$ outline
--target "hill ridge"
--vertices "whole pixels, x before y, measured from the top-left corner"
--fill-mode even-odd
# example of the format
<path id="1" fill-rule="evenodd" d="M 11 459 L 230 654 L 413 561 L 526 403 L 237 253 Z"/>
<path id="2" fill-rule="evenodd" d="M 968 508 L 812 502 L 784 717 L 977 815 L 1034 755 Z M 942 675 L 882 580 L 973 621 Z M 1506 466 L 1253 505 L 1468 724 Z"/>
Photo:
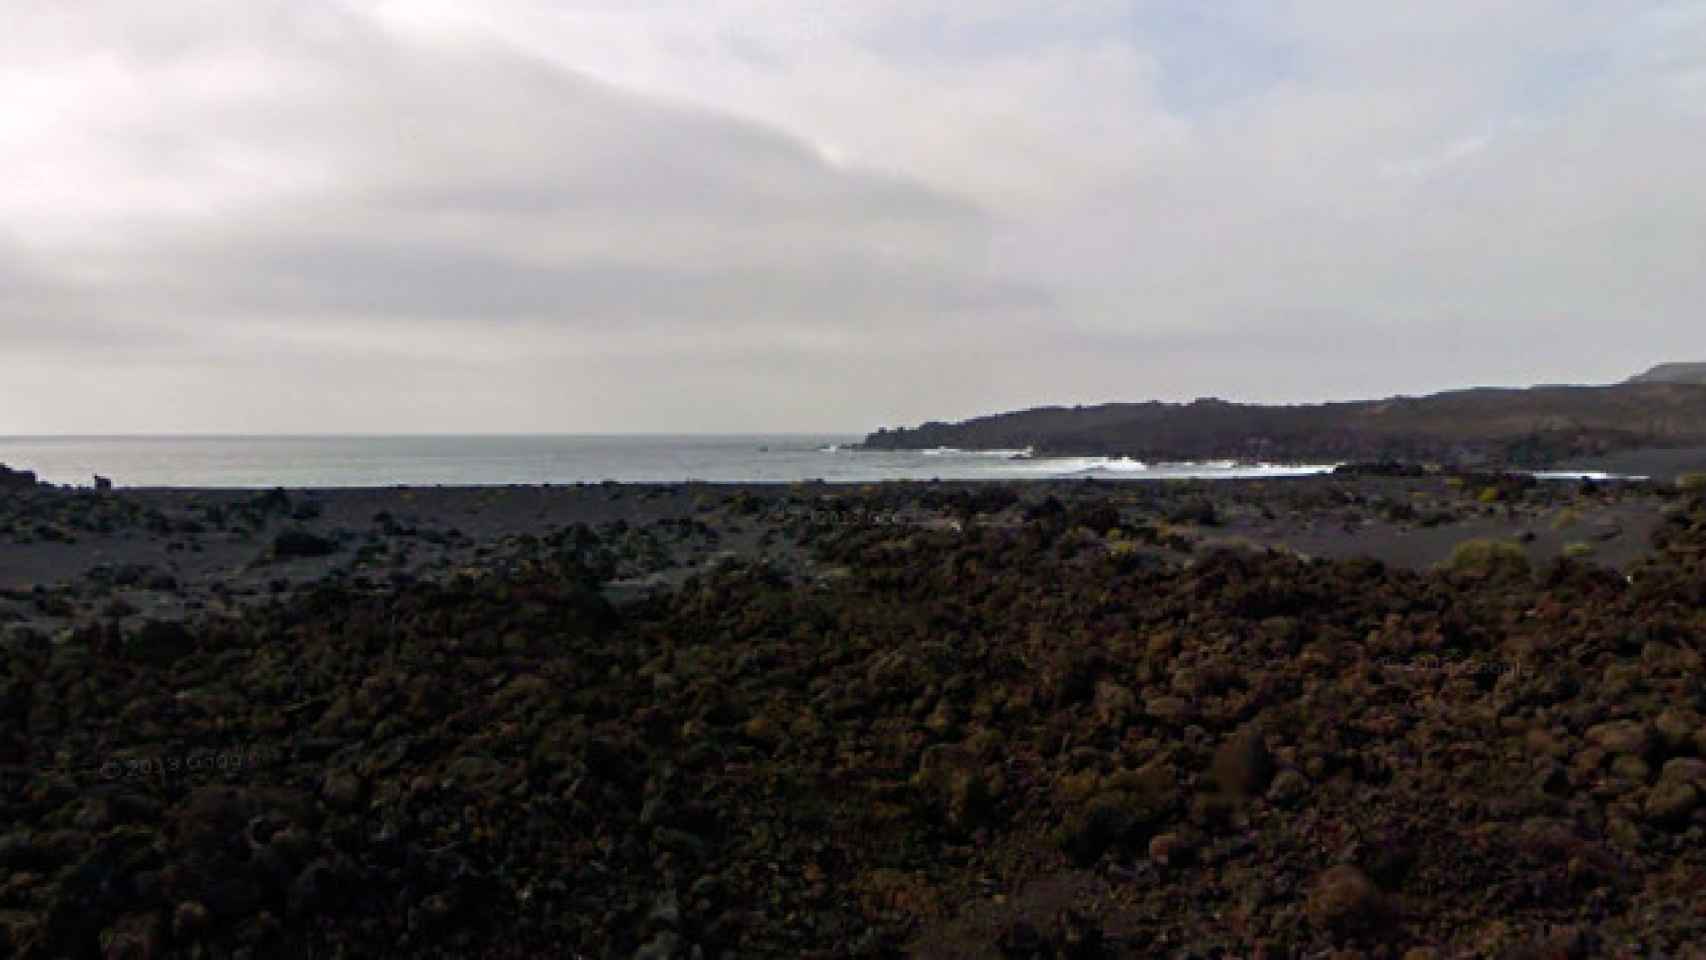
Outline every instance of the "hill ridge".
<path id="1" fill-rule="evenodd" d="M 1643 373 L 1630 378 L 1626 383 L 1631 384 L 1658 383 L 1678 383 L 1706 385 L 1706 362 L 1668 362 L 1658 364 Z"/>
<path id="2" fill-rule="evenodd" d="M 1150 460 L 1238 459 L 1301 462 L 1391 460 L 1545 467 L 1567 458 L 1592 457 L 1631 449 L 1706 446 L 1706 384 L 1664 382 L 1597 386 L 1476 387 L 1421 396 L 1292 405 L 1241 404 L 1207 397 L 1188 403 L 1120 402 L 1074 407 L 1051 406 L 979 416 L 955 423 L 930 421 L 913 428 L 881 429 L 866 436 L 863 449 L 1031 449 L 1045 455 L 1127 456 Z"/>

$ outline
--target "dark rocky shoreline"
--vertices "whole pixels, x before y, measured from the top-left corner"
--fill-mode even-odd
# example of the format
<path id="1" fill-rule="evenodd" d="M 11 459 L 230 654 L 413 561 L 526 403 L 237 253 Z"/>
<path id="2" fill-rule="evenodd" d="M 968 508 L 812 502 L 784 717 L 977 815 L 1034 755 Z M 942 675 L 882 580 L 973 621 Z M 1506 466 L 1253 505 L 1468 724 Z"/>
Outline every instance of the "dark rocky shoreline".
<path id="1" fill-rule="evenodd" d="M 1696 894 L 1706 875 L 1706 502 L 1669 486 L 1464 475 L 1167 483 L 681 485 L 343 491 L 76 491 L 35 486 L 0 492 L 0 799 L 0 945 L 29 957 L 1325 956 L 1702 956 L 1706 922 Z"/>
<path id="2" fill-rule="evenodd" d="M 1606 386 L 1540 386 L 1523 389 L 1485 388 L 1321 404 L 1259 405 L 1203 397 L 1189 404 L 1154 402 L 1035 408 L 988 415 L 953 423 L 936 421 L 870 433 L 858 447 L 873 450 L 913 450 L 946 447 L 971 450 L 1031 449 L 1038 456 L 1123 456 L 1151 462 L 1207 461 L 1230 457 L 1253 462 L 1328 463 L 1389 460 L 1492 468 L 1537 469 L 1577 465 L 1609 457 L 1638 459 L 1682 453 L 1697 470 L 1706 464 L 1706 384 L 1689 381 L 1632 382 Z"/>

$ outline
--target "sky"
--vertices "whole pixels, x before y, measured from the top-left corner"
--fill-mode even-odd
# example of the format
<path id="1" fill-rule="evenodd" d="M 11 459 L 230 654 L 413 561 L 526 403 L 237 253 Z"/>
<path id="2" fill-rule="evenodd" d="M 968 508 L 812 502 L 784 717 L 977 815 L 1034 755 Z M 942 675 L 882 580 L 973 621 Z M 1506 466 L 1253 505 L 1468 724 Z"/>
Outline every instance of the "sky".
<path id="1" fill-rule="evenodd" d="M 850 432 L 1048 404 L 1191 399 L 1304 402 L 1423 393 L 1466 386 L 1612 382 L 1663 360 L 1706 360 L 1706 0 L 1606 3 L 1458 0 L 1396 5 L 1354 0 L 619 0 L 9 1 L 0 43 L 0 433 Z"/>

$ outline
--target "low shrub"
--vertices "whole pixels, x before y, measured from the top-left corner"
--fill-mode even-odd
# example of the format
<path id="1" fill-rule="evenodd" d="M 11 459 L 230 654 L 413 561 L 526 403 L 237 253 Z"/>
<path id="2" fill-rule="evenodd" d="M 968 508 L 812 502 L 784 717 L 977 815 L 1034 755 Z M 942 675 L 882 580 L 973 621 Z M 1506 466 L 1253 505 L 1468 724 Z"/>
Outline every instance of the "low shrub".
<path id="1" fill-rule="evenodd" d="M 1484 576 L 1489 576 L 1503 573 L 1527 575 L 1530 569 L 1528 558 L 1522 546 L 1514 542 L 1478 538 L 1461 543 L 1454 550 L 1446 566 L 1453 572 Z"/>

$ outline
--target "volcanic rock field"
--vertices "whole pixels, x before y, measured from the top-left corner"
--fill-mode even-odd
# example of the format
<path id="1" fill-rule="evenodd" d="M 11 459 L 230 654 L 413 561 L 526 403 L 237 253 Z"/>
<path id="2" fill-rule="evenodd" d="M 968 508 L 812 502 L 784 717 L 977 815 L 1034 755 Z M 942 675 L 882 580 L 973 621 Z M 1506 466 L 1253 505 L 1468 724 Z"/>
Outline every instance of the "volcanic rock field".
<path id="1" fill-rule="evenodd" d="M 1676 485 L 1348 472 L 1337 477 L 1203 483 L 669 485 L 297 491 L 84 490 L 23 484 L 0 495 L 0 954 L 30 958 L 721 957 L 1374 957 L 1706 957 L 1706 498 Z"/>

